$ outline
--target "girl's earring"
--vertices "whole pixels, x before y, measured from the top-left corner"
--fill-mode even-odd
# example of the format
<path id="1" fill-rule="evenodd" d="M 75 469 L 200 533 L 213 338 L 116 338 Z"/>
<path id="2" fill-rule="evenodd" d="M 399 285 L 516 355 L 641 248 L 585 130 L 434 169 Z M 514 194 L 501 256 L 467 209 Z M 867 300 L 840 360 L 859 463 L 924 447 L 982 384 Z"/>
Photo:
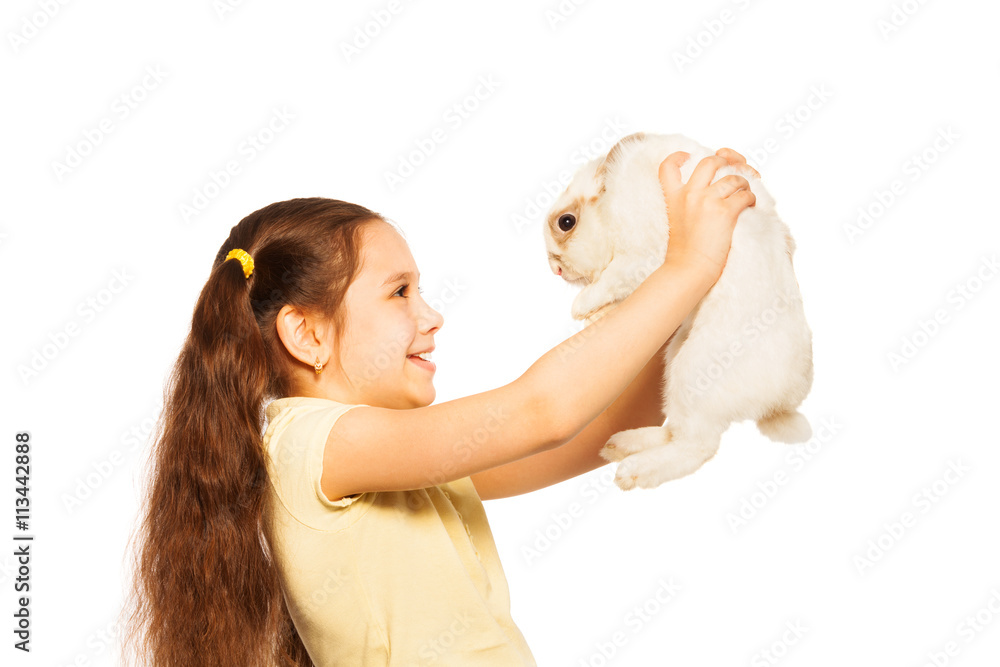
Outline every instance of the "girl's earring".
<path id="1" fill-rule="evenodd" d="M 314 365 L 315 370 L 316 374 L 320 374 L 323 368 L 323 364 L 320 361 L 318 356 Z"/>

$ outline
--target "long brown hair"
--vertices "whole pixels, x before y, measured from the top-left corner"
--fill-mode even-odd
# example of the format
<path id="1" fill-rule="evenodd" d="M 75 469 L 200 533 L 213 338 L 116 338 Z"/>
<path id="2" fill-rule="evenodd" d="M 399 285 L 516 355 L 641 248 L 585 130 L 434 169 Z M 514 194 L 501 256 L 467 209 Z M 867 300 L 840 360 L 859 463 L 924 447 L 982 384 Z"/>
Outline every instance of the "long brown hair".
<path id="1" fill-rule="evenodd" d="M 362 206 L 323 198 L 302 198 L 271 204 L 251 214 L 234 227 L 219 251 L 193 311 L 191 328 L 165 387 L 164 406 L 154 434 L 150 487 L 132 547 L 135 566 L 122 614 L 122 664 L 131 664 L 128 653 L 134 651 L 139 664 L 159 667 L 291 665 L 312 665 L 287 611 L 271 549 L 266 454 L 263 450 L 264 404 L 272 399 L 293 395 L 292 367 L 301 363 L 287 352 L 276 333 L 276 314 L 286 303 L 329 319 L 340 332 L 344 324 L 343 297 L 358 271 L 365 224 L 386 219 Z M 245 278 L 241 263 L 224 259 L 236 247 L 247 252 L 255 262 L 251 277 Z"/>

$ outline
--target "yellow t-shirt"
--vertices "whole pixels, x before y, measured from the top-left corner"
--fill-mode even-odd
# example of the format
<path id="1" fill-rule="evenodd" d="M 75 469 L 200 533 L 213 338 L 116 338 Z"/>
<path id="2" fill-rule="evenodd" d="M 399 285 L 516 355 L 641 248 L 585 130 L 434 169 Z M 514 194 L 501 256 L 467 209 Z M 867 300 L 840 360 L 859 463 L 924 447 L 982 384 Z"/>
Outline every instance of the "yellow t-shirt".
<path id="1" fill-rule="evenodd" d="M 316 666 L 503 665 L 537 665 L 523 636 L 511 618 L 508 586 L 480 497 L 469 477 L 418 490 L 366 492 L 330 502 L 321 489 L 323 454 L 330 430 L 340 416 L 355 406 L 320 398 L 292 397 L 275 400 L 266 406 L 267 426 L 263 442 L 268 453 L 275 556 L 280 572 L 285 600 L 298 633 Z"/>

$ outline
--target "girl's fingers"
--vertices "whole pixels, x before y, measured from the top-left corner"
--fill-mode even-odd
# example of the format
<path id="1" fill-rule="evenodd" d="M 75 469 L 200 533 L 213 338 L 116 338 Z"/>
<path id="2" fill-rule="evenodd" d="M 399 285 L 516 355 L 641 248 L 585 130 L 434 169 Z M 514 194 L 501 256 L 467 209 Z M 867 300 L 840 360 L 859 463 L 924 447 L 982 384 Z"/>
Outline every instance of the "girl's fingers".
<path id="1" fill-rule="evenodd" d="M 716 155 L 723 157 L 732 164 L 739 162 L 745 163 L 746 161 L 744 156 L 731 148 L 723 147 L 716 152 Z"/>
<path id="2" fill-rule="evenodd" d="M 711 186 L 716 190 L 721 198 L 727 198 L 737 192 L 744 189 L 749 191 L 749 184 L 746 178 L 733 174 L 722 177 Z"/>
<path id="3" fill-rule="evenodd" d="M 747 164 L 744 156 L 736 151 L 726 147 L 722 147 L 715 154 L 726 159 L 730 165 L 741 165 L 746 169 L 753 173 L 757 178 L 761 178 L 759 172 L 751 166 Z"/>
<path id="4" fill-rule="evenodd" d="M 707 188 L 712 181 L 718 169 L 726 165 L 726 161 L 723 157 L 713 155 L 703 158 L 697 165 L 693 171 L 688 181 L 688 185 L 692 190 Z"/>
<path id="5" fill-rule="evenodd" d="M 669 155 L 660 164 L 658 173 L 661 184 L 665 192 L 670 192 L 676 189 L 682 185 L 680 178 L 680 167 L 690 156 L 688 153 L 680 151 Z"/>
<path id="6" fill-rule="evenodd" d="M 755 206 L 756 198 L 753 192 L 749 188 L 737 190 L 725 199 L 726 203 L 731 205 L 739 211 L 747 207 Z"/>

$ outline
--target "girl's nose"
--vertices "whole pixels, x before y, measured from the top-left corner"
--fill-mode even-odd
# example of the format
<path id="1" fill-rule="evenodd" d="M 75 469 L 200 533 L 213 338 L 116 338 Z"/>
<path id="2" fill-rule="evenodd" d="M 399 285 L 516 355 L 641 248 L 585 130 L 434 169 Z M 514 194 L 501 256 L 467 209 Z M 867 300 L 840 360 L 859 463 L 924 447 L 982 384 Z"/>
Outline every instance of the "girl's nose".
<path id="1" fill-rule="evenodd" d="M 435 330 L 440 329 L 443 324 L 443 316 L 432 307 L 425 303 L 425 307 L 419 318 L 418 325 L 420 329 L 426 333 Z"/>

